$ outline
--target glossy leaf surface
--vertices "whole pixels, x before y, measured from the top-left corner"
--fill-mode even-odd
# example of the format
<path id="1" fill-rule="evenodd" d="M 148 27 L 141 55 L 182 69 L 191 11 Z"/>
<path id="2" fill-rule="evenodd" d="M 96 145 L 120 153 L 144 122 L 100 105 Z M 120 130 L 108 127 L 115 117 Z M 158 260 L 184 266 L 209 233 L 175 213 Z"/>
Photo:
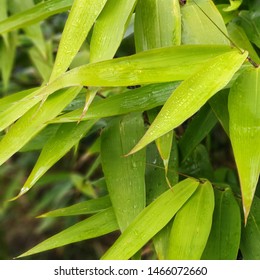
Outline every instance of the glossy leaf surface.
<path id="1" fill-rule="evenodd" d="M 230 137 L 238 170 L 240 181 L 243 203 L 245 222 L 246 222 L 254 195 L 256 186 L 259 178 L 260 166 L 260 68 L 253 68 L 253 67 L 243 71 L 234 83 L 230 90 L 228 105 L 230 118 L 229 125 Z"/>
<path id="2" fill-rule="evenodd" d="M 168 258 L 178 260 L 193 260 L 200 259 L 207 242 L 210 233 L 212 222 L 212 218 L 214 207 L 214 194 L 213 189 L 211 184 L 208 181 L 200 184 L 195 192 L 177 213 L 173 222 L 172 228 L 170 236 L 170 241 L 168 251 Z"/>
<path id="3" fill-rule="evenodd" d="M 194 192 L 199 184 L 196 180 L 190 179 L 186 179 L 165 192 L 161 195 L 142 211 L 117 240 L 109 250 L 103 255 L 102 259 L 107 260 L 117 259 L 123 260 L 128 259 L 132 256 L 169 222 L 176 213 Z"/>
<path id="4" fill-rule="evenodd" d="M 118 223 L 121 231 L 125 230 L 136 216 L 140 213 L 145 206 L 145 177 L 145 150 L 130 157 L 124 157 L 124 155 L 133 143 L 136 143 L 138 139 L 144 132 L 144 125 L 142 116 L 139 112 L 114 119 L 102 133 L 101 140 L 101 153 L 102 167 L 105 177 L 107 186 Z"/>
<path id="5" fill-rule="evenodd" d="M 214 94 L 225 86 L 240 67 L 246 58 L 247 52 L 242 55 L 235 51 L 233 52 L 224 54 L 216 57 L 203 65 L 201 69 L 184 81 L 180 85 L 166 102 L 162 109 L 144 136 L 132 150 L 130 153 L 133 153 L 141 149 L 152 141 L 178 126 L 200 109 Z"/>

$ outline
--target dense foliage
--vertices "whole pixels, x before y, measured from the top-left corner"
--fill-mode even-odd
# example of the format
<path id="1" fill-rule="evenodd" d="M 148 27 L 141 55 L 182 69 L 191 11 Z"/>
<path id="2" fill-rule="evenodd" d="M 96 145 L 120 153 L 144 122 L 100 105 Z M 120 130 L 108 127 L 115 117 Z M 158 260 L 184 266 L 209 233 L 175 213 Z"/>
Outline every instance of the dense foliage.
<path id="1" fill-rule="evenodd" d="M 259 1 L 234 0 L 226 1 L 196 0 L 62 0 L 34 1 L 0 0 L 0 54 L 1 58 L 0 141 L 0 167 L 2 195 L 1 217 L 8 224 L 10 206 L 29 196 L 26 207 L 34 217 L 41 211 L 51 211 L 40 215 L 43 220 L 37 227 L 41 233 L 52 228 L 60 231 L 19 256 L 24 257 L 92 238 L 104 245 L 96 246 L 94 255 L 90 256 L 87 249 L 82 258 L 123 259 L 260 259 L 260 193 L 258 183 L 260 168 L 260 8 Z M 53 218 L 66 217 L 62 225 Z M 30 229 L 25 229 L 26 234 L 31 234 Z"/>

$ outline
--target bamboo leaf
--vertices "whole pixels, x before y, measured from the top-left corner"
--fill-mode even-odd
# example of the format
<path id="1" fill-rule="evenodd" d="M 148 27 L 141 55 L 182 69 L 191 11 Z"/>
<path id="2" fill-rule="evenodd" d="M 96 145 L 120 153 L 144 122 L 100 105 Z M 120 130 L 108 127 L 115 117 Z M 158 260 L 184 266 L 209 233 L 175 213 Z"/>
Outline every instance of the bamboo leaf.
<path id="1" fill-rule="evenodd" d="M 87 132 L 93 125 L 97 121 L 93 120 L 88 122 L 82 122 L 78 124 L 72 123 L 62 124 L 59 128 L 55 135 L 48 140 L 44 146 L 40 155 L 33 169 L 21 190 L 19 194 L 16 198 L 24 194 L 32 188 L 32 187 L 47 171 L 49 169 L 63 156 L 75 145 L 76 145 Z"/>
<path id="2" fill-rule="evenodd" d="M 85 116 L 83 116 L 82 120 L 96 119 L 101 118 L 112 116 L 121 115 L 137 111 L 142 112 L 158 106 L 163 105 L 168 98 L 172 92 L 179 84 L 179 82 L 171 82 L 173 83 L 155 84 L 149 85 L 138 88 L 133 90 L 129 90 L 121 94 L 112 96 L 107 98 L 91 104 Z M 81 108 L 62 115 L 58 117 L 51 122 L 55 123 L 72 122 L 76 122 L 79 120 L 82 113 L 82 109 Z M 0 110 L 1 108 L 1 98 L 0 100 Z"/>
<path id="3" fill-rule="evenodd" d="M 179 142 L 179 146 L 181 153 L 183 161 L 192 151 L 209 133 L 216 124 L 217 123 L 217 119 L 215 115 L 208 104 L 205 104 L 191 122 Z"/>
<path id="4" fill-rule="evenodd" d="M 243 1 L 241 0 L 230 0 L 230 6 L 228 6 L 228 7 L 223 10 L 227 12 L 228 12 L 236 10 L 239 8 Z"/>
<path id="5" fill-rule="evenodd" d="M 103 255 L 102 259 L 107 260 L 117 259 L 123 260 L 128 259 L 132 256 L 154 236 L 158 232 L 169 222 L 176 213 L 194 192 L 199 184 L 196 180 L 190 179 L 186 179 L 164 193 L 143 210 L 129 226 L 108 251 Z M 159 214 L 163 212 L 163 216 Z"/>
<path id="6" fill-rule="evenodd" d="M 46 122 L 52 119 L 58 115 L 62 110 L 78 93 L 80 89 L 78 88 L 73 88 L 69 89 L 62 90 L 53 95 L 40 109 L 37 105 L 29 111 L 12 126 L 8 132 L 0 142 L 0 165 L 2 164 L 16 152 L 18 151 L 32 138 L 47 125 Z"/>
<path id="7" fill-rule="evenodd" d="M 95 62 L 112 58 L 116 52 L 121 42 L 126 29 L 130 18 L 134 9 L 137 0 L 108 0 L 107 3 L 98 18 L 96 22 L 94 27 L 90 45 L 90 61 Z"/>
<path id="8" fill-rule="evenodd" d="M 206 101 L 227 84 L 234 74 L 240 67 L 246 58 L 248 53 L 241 54 L 235 51 L 236 52 L 227 53 L 216 57 L 205 63 L 201 69 L 184 81 L 182 83 L 166 102 L 159 114 L 146 133 L 136 146 L 128 153 L 131 154 L 141 149 L 154 140 L 164 134 L 178 126 L 202 107 L 206 102 Z"/>
<path id="9" fill-rule="evenodd" d="M 170 238 L 169 246 L 168 251 L 168 259 L 187 260 L 193 260 L 200 259 L 207 242 L 210 233 L 212 222 L 212 218 L 214 207 L 214 194 L 212 186 L 207 180 L 206 182 L 200 184 L 195 192 L 177 213 L 173 222 Z"/>
<path id="10" fill-rule="evenodd" d="M 82 44 L 95 21 L 98 16 L 103 8 L 107 0 L 96 0 L 94 5 L 93 0 L 75 0 L 73 3 L 70 14 L 65 25 L 62 36 L 59 46 L 55 62 L 51 76 L 50 81 L 55 79 L 66 71 L 75 56 L 79 50 Z"/>
<path id="11" fill-rule="evenodd" d="M 95 199 L 87 200 L 67 207 L 54 210 L 43 214 L 37 217 L 40 218 L 52 217 L 71 216 L 78 215 L 91 214 L 104 210 L 110 207 L 111 207 L 111 202 L 109 196 L 106 196 Z"/>
<path id="12" fill-rule="evenodd" d="M 176 45 L 180 45 L 181 41 L 181 18 L 179 2 L 178 0 L 154 1 L 147 0 L 143 0 L 138 2 L 135 12 L 135 44 L 137 52 L 155 48 Z"/>
<path id="13" fill-rule="evenodd" d="M 127 158 L 123 156 L 133 143 L 136 143 L 137 140 L 144 131 L 144 125 L 141 113 L 135 113 L 129 115 L 123 116 L 112 121 L 104 130 L 101 137 L 101 154 L 102 166 L 111 200 L 120 229 L 124 231 L 132 221 L 142 210 L 145 206 L 145 183 L 144 179 L 145 171 L 145 151 L 139 153 L 134 156 Z"/>
<path id="14" fill-rule="evenodd" d="M 230 22 L 227 27 L 228 29 L 228 33 L 233 42 L 235 42 L 239 47 L 248 51 L 250 56 L 256 63 L 260 63 L 260 59 L 254 48 L 248 38 L 245 32 L 242 27 L 237 24 L 235 23 L 237 22 Z"/>
<path id="15" fill-rule="evenodd" d="M 16 49 L 17 43 L 17 35 L 15 32 L 11 32 L 13 33 L 7 34 L 4 38 L 6 39 L 2 41 L 0 41 L 0 56 L 1 58 L 0 65 L 2 76 L 4 88 L 6 91 L 9 85 L 9 81 L 13 66 L 15 58 Z"/>
<path id="16" fill-rule="evenodd" d="M 35 24 L 23 27 L 24 31 L 26 35 L 33 43 L 43 58 L 47 58 L 47 52 L 46 45 L 42 31 L 39 23 L 35 23 Z M 32 0 L 25 0 L 23 1 L 23 5 L 20 5 L 20 1 L 18 0 L 9 0 L 9 8 L 13 14 L 22 12 L 24 10 L 32 8 L 34 5 L 34 1 Z"/>
<path id="17" fill-rule="evenodd" d="M 228 100 L 229 90 L 225 89 L 223 89 L 215 95 L 209 100 L 209 103 L 217 118 L 220 123 L 225 131 L 228 136 L 229 134 L 229 119 L 228 104 Z"/>
<path id="18" fill-rule="evenodd" d="M 253 67 L 244 70 L 234 83 L 230 90 L 228 104 L 230 119 L 229 126 L 231 143 L 233 148 L 234 155 L 238 170 L 242 195 L 245 221 L 246 222 L 250 209 L 259 177 L 260 167 L 260 72 L 260 68 L 254 68 Z"/>
<path id="19" fill-rule="evenodd" d="M 252 204 L 252 208 L 248 216 L 247 226 L 243 227 L 242 226 L 242 231 L 240 247 L 243 257 L 246 260 L 259 260 L 260 258 L 260 200 L 259 198 L 255 196 Z"/>
<path id="20" fill-rule="evenodd" d="M 38 92 L 42 91 L 39 89 L 35 88 L 33 89 L 25 90 L 11 95 L 4 98 L 0 99 L 0 131 L 4 130 L 7 127 L 20 117 L 37 103 L 41 100 L 42 96 L 35 96 L 37 92 Z"/>
<path id="21" fill-rule="evenodd" d="M 68 10 L 71 6 L 73 2 L 73 0 L 48 0 L 50 1 L 46 1 L 39 3 L 33 7 L 32 7 L 21 12 L 11 16 L 4 20 L 0 22 L 0 34 L 1 34 L 22 28 L 41 21 L 42 20 L 51 16 L 52 15 L 60 13 Z"/>
<path id="22" fill-rule="evenodd" d="M 207 45 L 193 46 L 176 46 L 151 50 L 130 56 L 90 64 L 75 68 L 56 79 L 45 88 L 41 94 L 46 94 L 46 90 L 49 92 L 54 92 L 62 87 L 66 87 L 78 85 L 93 86 L 125 86 L 152 83 L 157 83 L 181 80 L 185 79 L 200 69 L 202 64 L 218 55 L 223 54 L 223 60 L 227 59 L 226 64 L 229 65 L 228 69 L 233 67 L 233 73 L 239 68 L 235 61 L 240 59 L 240 65 L 247 55 L 240 55 L 227 46 L 211 46 Z M 218 69 L 222 67 L 218 64 Z M 231 79 L 232 75 L 229 79 L 227 82 Z"/>
<path id="23" fill-rule="evenodd" d="M 112 209 L 113 208 L 109 208 L 103 211 L 70 227 L 55 235 L 47 239 L 21 255 L 17 257 L 19 258 L 24 257 L 59 247 L 69 244 L 101 236 L 109 233 L 114 231 L 118 229 L 118 224 L 117 226 L 116 218 Z"/>
<path id="24" fill-rule="evenodd" d="M 182 31 L 182 44 L 220 44 L 229 45 L 229 40 L 222 34 L 220 30 L 227 35 L 227 30 L 224 22 L 222 17 L 218 11 L 214 4 L 212 0 L 197 0 L 196 1 L 191 0 L 181 7 Z M 219 29 L 212 23 L 214 22 L 219 28 Z"/>
<path id="25" fill-rule="evenodd" d="M 214 189 L 215 199 L 215 206 L 213 216 L 213 221 L 211 230 L 207 244 L 202 256 L 202 259 L 211 260 L 236 260 L 237 258 L 239 248 L 241 231 L 241 219 L 240 210 L 237 202 L 230 188 L 228 187 L 222 189 Z"/>

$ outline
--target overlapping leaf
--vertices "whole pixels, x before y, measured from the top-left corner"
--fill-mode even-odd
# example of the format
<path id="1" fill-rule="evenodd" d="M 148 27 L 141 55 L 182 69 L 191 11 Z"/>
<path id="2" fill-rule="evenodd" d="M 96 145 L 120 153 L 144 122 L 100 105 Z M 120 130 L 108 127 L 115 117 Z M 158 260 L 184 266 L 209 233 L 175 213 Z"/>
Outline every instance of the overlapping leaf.
<path id="1" fill-rule="evenodd" d="M 106 196 L 95 199 L 87 200 L 67 207 L 54 210 L 43 214 L 39 216 L 37 218 L 55 217 L 78 215 L 91 214 L 104 210 L 110 207 L 111 207 L 111 202 L 109 196 Z"/>
<path id="2" fill-rule="evenodd" d="M 114 231 L 118 229 L 117 221 L 112 208 L 108 208 L 108 209 L 101 212 L 66 229 L 59 233 L 47 239 L 26 252 L 19 256 L 19 258 L 28 256 L 34 254 L 52 249 L 76 242 L 93 238 L 101 236 L 109 233 Z"/>
<path id="3" fill-rule="evenodd" d="M 177 213 L 173 222 L 170 238 L 169 246 L 168 251 L 168 259 L 189 260 L 200 259 L 207 242 L 210 233 L 212 222 L 212 218 L 214 207 L 214 195 L 212 185 L 208 182 L 204 182 L 199 185 L 196 191 L 183 206 Z"/>
<path id="4" fill-rule="evenodd" d="M 194 192 L 199 184 L 200 183 L 193 179 L 186 179 L 165 192 L 161 195 L 141 212 L 107 252 L 103 255 L 102 259 L 106 260 L 115 259 L 119 259 L 121 260 L 128 259 L 132 256 L 154 236 L 158 232 L 169 222 L 176 213 Z"/>
<path id="5" fill-rule="evenodd" d="M 152 141 L 178 126 L 202 107 L 214 94 L 225 86 L 240 67 L 247 57 L 247 53 L 241 54 L 236 51 L 218 56 L 207 62 L 201 67 L 201 69 L 187 79 L 178 87 L 167 101 L 147 132 L 130 153 L 133 153 L 141 149 Z"/>
<path id="6" fill-rule="evenodd" d="M 75 56 L 79 50 L 88 33 L 104 6 L 107 0 L 98 0 L 94 3 L 90 0 L 75 0 L 65 26 L 63 32 L 58 51 L 53 69 L 50 80 L 51 81 L 55 79 L 60 75 L 66 71 Z"/>
<path id="7" fill-rule="evenodd" d="M 214 189 L 215 201 L 215 206 L 213 216 L 213 221 L 211 230 L 207 244 L 202 256 L 203 259 L 212 260 L 236 260 L 237 258 L 239 248 L 241 231 L 241 219 L 240 210 L 237 202 L 230 188 L 226 188 L 220 189 Z"/>
<path id="8" fill-rule="evenodd" d="M 240 181 L 243 203 L 244 214 L 246 222 L 250 209 L 259 177 L 260 167 L 260 68 L 255 68 L 251 67 L 243 71 L 234 83 L 230 90 L 228 105 L 230 118 L 229 125 L 230 137 L 238 170 Z"/>
<path id="9" fill-rule="evenodd" d="M 57 14 L 63 12 L 67 10 L 72 6 L 73 0 L 50 0 L 48 1 L 41 2 L 34 6 L 21 12 L 11 16 L 4 20 L 0 22 L 0 32 L 1 34 L 15 30 L 39 22 L 44 19 L 49 17 L 52 15 Z M 55 5 L 54 6 L 54 1 L 55 1 Z"/>
<path id="10" fill-rule="evenodd" d="M 121 117 L 115 118 L 102 133 L 101 142 L 101 152 L 102 166 L 111 200 L 120 229 L 124 231 L 132 221 L 142 210 L 145 206 L 145 162 L 145 150 L 130 157 L 125 157 L 123 156 L 131 146 L 132 144 L 137 142 L 138 138 L 144 133 L 144 125 L 141 113 L 134 113 Z"/>
<path id="11" fill-rule="evenodd" d="M 48 124 L 45 123 L 57 116 L 68 103 L 78 94 L 80 89 L 78 87 L 74 88 L 66 89 L 61 90 L 52 96 L 40 109 L 37 105 L 29 111 L 12 126 L 8 132 L 0 142 L 0 165 L 2 164 L 16 152 L 21 148 L 32 138 Z"/>
<path id="12" fill-rule="evenodd" d="M 90 50 L 90 61 L 95 62 L 99 61 L 113 58 L 116 51 L 120 44 L 135 6 L 137 0 L 108 0 L 106 5 L 97 20 L 94 27 L 91 39 Z"/>

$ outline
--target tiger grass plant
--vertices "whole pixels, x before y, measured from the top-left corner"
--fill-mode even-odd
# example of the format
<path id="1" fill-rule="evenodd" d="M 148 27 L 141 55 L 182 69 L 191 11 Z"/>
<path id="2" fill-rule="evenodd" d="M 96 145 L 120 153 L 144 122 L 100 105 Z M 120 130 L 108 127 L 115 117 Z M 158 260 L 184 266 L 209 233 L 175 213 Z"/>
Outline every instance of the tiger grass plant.
<path id="1" fill-rule="evenodd" d="M 148 244 L 151 258 L 164 259 L 237 259 L 239 253 L 245 259 L 260 259 L 260 198 L 257 190 L 260 168 L 260 50 L 260 8 L 257 1 L 165 0 L 49 0 L 41 2 L 30 0 L 0 0 L 0 46 L 2 86 L 2 97 L 0 101 L 0 164 L 4 165 L 14 154 L 31 150 L 37 140 L 40 155 L 17 196 L 10 200 L 15 200 L 26 194 L 53 166 L 74 147 L 80 146 L 80 141 L 92 135 L 94 143 L 86 153 L 97 155 L 90 172 L 83 178 L 95 189 L 102 180 L 102 191 L 95 194 L 95 198 L 86 195 L 85 201 L 60 209 L 55 209 L 38 217 L 43 218 L 78 215 L 89 215 L 85 219 L 47 239 L 18 257 L 24 257 L 76 242 L 102 236 L 117 231 L 120 235 L 100 259 L 142 259 L 143 248 Z M 214 129 L 218 125 L 230 139 L 236 169 L 212 164 L 209 140 L 214 138 Z M 16 53 L 28 41 L 27 51 L 37 83 L 29 87 L 21 87 L 16 93 L 12 88 Z M 42 24 L 65 11 L 67 18 L 60 38 L 47 37 Z M 92 180 L 90 175 L 97 170 L 98 180 Z M 57 54 L 54 50 L 58 39 Z"/>

